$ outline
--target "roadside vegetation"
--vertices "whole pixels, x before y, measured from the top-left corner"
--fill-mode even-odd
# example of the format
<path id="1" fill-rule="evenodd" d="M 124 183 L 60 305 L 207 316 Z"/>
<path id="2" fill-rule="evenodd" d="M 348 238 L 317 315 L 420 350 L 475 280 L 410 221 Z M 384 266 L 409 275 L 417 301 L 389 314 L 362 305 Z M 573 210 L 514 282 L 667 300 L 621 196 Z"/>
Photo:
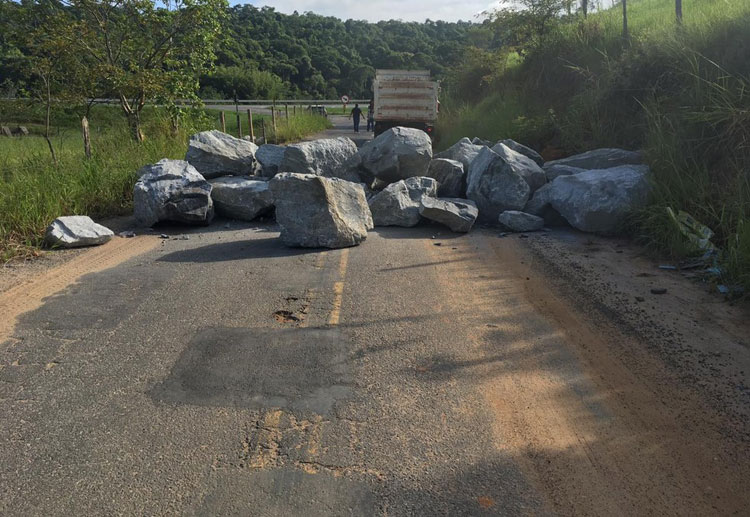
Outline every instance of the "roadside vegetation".
<path id="1" fill-rule="evenodd" d="M 37 254 L 47 225 L 57 216 L 75 214 L 101 218 L 132 213 L 132 189 L 140 167 L 164 158 L 184 159 L 190 134 L 199 131 L 220 128 L 218 111 L 197 109 L 184 113 L 177 133 L 173 132 L 170 114 L 164 109 L 144 108 L 142 121 L 145 138 L 142 142 L 133 141 L 128 125 L 115 106 L 94 106 L 90 113 L 92 157 L 85 158 L 80 122 L 76 110 L 55 108 L 52 114 L 52 129 L 50 140 L 56 151 L 57 165 L 52 161 L 47 143 L 40 135 L 44 130 L 45 111 L 32 103 L 14 103 L 0 102 L 0 123 L 11 125 L 24 124 L 32 135 L 24 137 L 0 138 L 0 262 Z M 305 113 L 299 113 L 287 119 L 282 116 L 277 120 L 278 135 L 274 138 L 270 116 L 254 117 L 255 136 L 262 135 L 261 121 L 265 120 L 268 140 L 283 142 L 295 140 L 326 129 L 330 124 L 325 118 Z M 237 135 L 236 114 L 226 113 L 227 132 Z M 243 131 L 247 133 L 247 116 L 241 112 Z"/>
<path id="2" fill-rule="evenodd" d="M 511 11 L 496 11 L 484 42 L 469 49 L 463 64 L 445 83 L 438 146 L 445 148 L 463 136 L 477 136 L 488 139 L 512 138 L 537 148 L 549 159 L 604 146 L 644 149 L 653 173 L 654 188 L 649 206 L 630 221 L 633 234 L 649 246 L 678 260 L 701 252 L 679 233 L 666 208 L 685 211 L 716 232 L 712 240 L 721 250 L 720 259 L 725 282 L 737 282 L 750 291 L 750 62 L 750 4 L 744 0 L 683 0 L 683 22 L 676 21 L 674 0 L 627 0 L 628 32 L 624 33 L 622 4 L 584 17 L 576 1 L 567 16 L 565 2 L 528 0 L 529 5 L 553 5 L 552 15 L 539 11 L 521 16 Z"/>

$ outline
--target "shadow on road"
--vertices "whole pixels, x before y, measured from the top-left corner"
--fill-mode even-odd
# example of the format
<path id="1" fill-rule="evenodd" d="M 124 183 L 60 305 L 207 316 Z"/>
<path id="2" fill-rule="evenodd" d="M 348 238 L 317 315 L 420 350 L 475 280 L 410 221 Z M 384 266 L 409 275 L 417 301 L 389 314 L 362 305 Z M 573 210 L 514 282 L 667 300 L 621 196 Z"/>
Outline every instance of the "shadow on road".
<path id="1" fill-rule="evenodd" d="M 201 263 L 256 259 L 286 257 L 321 252 L 323 248 L 291 248 L 284 245 L 276 236 L 267 238 L 243 240 L 212 244 L 204 246 L 172 252 L 158 259 L 159 262 L 187 263 L 189 262 Z"/>

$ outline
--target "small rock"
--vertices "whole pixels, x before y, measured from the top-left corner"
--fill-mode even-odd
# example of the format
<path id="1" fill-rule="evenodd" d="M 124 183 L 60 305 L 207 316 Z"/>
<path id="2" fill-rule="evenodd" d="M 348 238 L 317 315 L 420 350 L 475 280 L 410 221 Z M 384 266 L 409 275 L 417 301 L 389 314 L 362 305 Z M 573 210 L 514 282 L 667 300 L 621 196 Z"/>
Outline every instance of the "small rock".
<path id="1" fill-rule="evenodd" d="M 478 214 L 478 210 L 474 202 L 465 199 L 449 198 L 436 198 L 424 197 L 421 202 L 420 214 L 427 219 L 446 225 L 454 232 L 461 233 L 469 232 L 477 218 Z"/>
<path id="2" fill-rule="evenodd" d="M 165 234 L 160 234 L 160 238 L 163 239 L 168 239 L 170 238 L 169 235 Z"/>
<path id="3" fill-rule="evenodd" d="M 46 228 L 45 240 L 47 244 L 54 247 L 71 248 L 98 245 L 108 242 L 115 235 L 111 230 L 101 225 L 96 223 L 89 216 L 63 216 L 56 219 Z"/>
<path id="4" fill-rule="evenodd" d="M 542 229 L 544 225 L 544 220 L 540 217 L 520 211 L 511 210 L 502 212 L 497 219 L 502 225 L 515 232 L 527 232 L 536 231 Z"/>
<path id="5" fill-rule="evenodd" d="M 123 231 L 118 233 L 118 236 L 124 238 L 132 238 L 136 236 L 136 233 L 133 231 Z"/>
<path id="6" fill-rule="evenodd" d="M 635 299 L 638 302 L 644 302 L 645 300 L 645 298 L 641 296 L 636 296 Z"/>
<path id="7" fill-rule="evenodd" d="M 667 289 L 665 288 L 653 288 L 649 291 L 653 294 L 658 295 L 662 295 L 667 293 Z"/>

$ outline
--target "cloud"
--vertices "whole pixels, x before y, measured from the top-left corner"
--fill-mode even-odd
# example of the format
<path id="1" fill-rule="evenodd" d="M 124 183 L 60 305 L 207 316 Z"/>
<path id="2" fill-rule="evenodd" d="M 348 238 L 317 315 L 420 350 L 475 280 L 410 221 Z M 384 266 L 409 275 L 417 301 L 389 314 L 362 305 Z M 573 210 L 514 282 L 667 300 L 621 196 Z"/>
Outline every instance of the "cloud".
<path id="1" fill-rule="evenodd" d="M 313 0 L 309 1 L 287 0 L 258 0 L 250 2 L 257 6 L 268 5 L 283 13 L 291 13 L 296 10 L 300 13 L 310 11 L 320 15 L 334 16 L 341 19 L 359 19 L 373 22 L 382 20 L 397 19 L 422 22 L 426 19 L 434 20 L 455 21 L 459 20 L 470 21 L 478 21 L 477 15 L 489 7 L 494 6 L 497 2 L 485 0 L 468 0 L 461 2 L 454 0 Z"/>

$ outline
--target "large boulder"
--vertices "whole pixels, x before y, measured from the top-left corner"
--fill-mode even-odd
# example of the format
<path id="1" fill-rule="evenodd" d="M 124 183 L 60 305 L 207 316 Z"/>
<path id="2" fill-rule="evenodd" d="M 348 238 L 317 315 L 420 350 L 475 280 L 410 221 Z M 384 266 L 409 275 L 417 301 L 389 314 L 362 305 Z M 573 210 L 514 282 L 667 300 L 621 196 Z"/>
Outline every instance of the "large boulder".
<path id="1" fill-rule="evenodd" d="M 586 170 L 578 167 L 574 167 L 569 165 L 557 164 L 550 162 L 543 167 L 548 182 L 553 181 L 556 177 L 566 175 L 570 175 L 577 174 Z"/>
<path id="2" fill-rule="evenodd" d="M 255 157 L 260 165 L 260 175 L 267 178 L 271 178 L 281 170 L 279 168 L 283 160 L 286 148 L 283 146 L 272 144 L 264 144 L 259 147 L 255 154 Z"/>
<path id="3" fill-rule="evenodd" d="M 516 232 L 528 232 L 540 230 L 544 227 L 544 219 L 535 215 L 519 211 L 505 211 L 499 215 L 498 221 L 504 226 L 510 230 Z"/>
<path id="4" fill-rule="evenodd" d="M 436 158 L 431 161 L 428 170 L 427 176 L 435 179 L 439 184 L 438 191 L 438 195 L 442 197 L 451 197 L 456 198 L 461 196 L 464 183 L 464 167 L 462 163 L 455 160 L 443 158 Z"/>
<path id="5" fill-rule="evenodd" d="M 450 228 L 453 232 L 462 233 L 469 232 L 478 216 L 478 209 L 476 205 L 473 201 L 465 199 L 449 198 L 440 198 L 438 199 L 426 197 L 421 200 L 420 214 L 427 219 L 443 224 Z"/>
<path id="6" fill-rule="evenodd" d="M 364 144 L 360 150 L 362 168 L 375 178 L 391 183 L 411 177 L 426 175 L 432 156 L 432 143 L 430 137 L 423 131 L 417 129 L 401 127 L 395 127 L 384 132 L 374 139 Z"/>
<path id="7" fill-rule="evenodd" d="M 114 234 L 111 230 L 102 225 L 95 223 L 89 216 L 65 216 L 56 218 L 47 228 L 45 235 L 45 242 L 52 247 L 56 247 L 71 248 L 104 244 L 110 240 Z"/>
<path id="8" fill-rule="evenodd" d="M 394 226 L 411 227 L 417 225 L 421 221 L 420 212 L 421 204 L 424 197 L 436 197 L 438 188 L 438 184 L 435 179 L 427 177 L 413 177 L 391 184 L 370 198 L 369 204 L 375 226 Z"/>
<path id="9" fill-rule="evenodd" d="M 276 219 L 281 228 L 281 238 L 286 245 L 296 247 L 315 247 L 338 248 L 357 245 L 366 239 L 367 231 L 373 228 L 373 222 L 362 185 L 335 178 L 331 178 L 310 174 L 302 174 L 281 172 L 268 182 L 276 204 Z"/>
<path id="10" fill-rule="evenodd" d="M 493 145 L 491 141 L 477 137 L 475 137 L 469 141 L 475 145 L 490 147 Z"/>
<path id="11" fill-rule="evenodd" d="M 499 143 L 492 147 L 492 150 L 503 158 L 508 164 L 511 167 L 523 177 L 529 185 L 532 193 L 542 186 L 547 182 L 546 176 L 544 170 L 532 159 L 512 149 L 503 143 Z"/>
<path id="12" fill-rule="evenodd" d="M 279 171 L 303 174 L 311 174 L 328 177 L 340 177 L 347 163 L 358 151 L 356 144 L 350 139 L 345 136 L 332 139 L 322 139 L 294 144 L 287 146 L 282 160 L 279 166 Z"/>
<path id="13" fill-rule="evenodd" d="M 513 150 L 533 160 L 538 166 L 542 167 L 545 162 L 541 155 L 534 150 L 530 148 L 511 139 L 505 139 L 500 142 L 508 147 Z"/>
<path id="14" fill-rule="evenodd" d="M 273 206 L 273 196 L 269 188 L 268 181 L 251 179 L 246 177 L 224 177 L 215 179 L 208 182 L 212 185 L 211 196 L 216 212 L 226 217 L 246 221 L 251 221 L 257 217 L 269 212 Z"/>
<path id="15" fill-rule="evenodd" d="M 140 226 L 151 226 L 160 221 L 171 221 L 196 224 L 207 224 L 213 219 L 214 211 L 211 196 L 212 187 L 198 171 L 186 161 L 163 159 L 155 164 L 147 165 L 139 171 L 139 178 L 134 187 L 134 217 Z"/>
<path id="16" fill-rule="evenodd" d="M 645 203 L 649 190 L 648 174 L 649 170 L 646 165 L 625 165 L 601 170 L 591 170 L 572 175 L 560 176 L 537 191 L 525 210 L 536 215 L 542 215 L 546 209 L 551 208 L 565 218 L 570 225 L 582 231 L 606 234 L 616 233 L 627 214 Z"/>
<path id="17" fill-rule="evenodd" d="M 470 165 L 467 176 L 467 197 L 476 203 L 479 210 L 479 218 L 484 221 L 495 223 L 501 212 L 508 210 L 521 210 L 528 200 L 531 190 L 528 183 L 517 169 L 503 157 L 485 146 Z"/>
<path id="18" fill-rule="evenodd" d="M 643 163 L 643 156 L 641 152 L 624 150 L 615 148 L 602 148 L 564 158 L 552 161 L 546 163 L 547 166 L 556 165 L 564 165 L 586 169 L 605 169 L 615 167 L 622 165 L 635 165 Z"/>
<path id="19" fill-rule="evenodd" d="M 254 175 L 256 165 L 255 154 L 258 149 L 257 145 L 253 142 L 237 138 L 217 130 L 211 130 L 191 135 L 185 159 L 205 178 L 212 178 L 227 175 Z"/>
<path id="20" fill-rule="evenodd" d="M 461 162 L 464 167 L 464 171 L 467 172 L 472 162 L 480 152 L 484 146 L 475 144 L 470 140 L 468 138 L 464 137 L 449 148 L 439 153 L 435 154 L 435 158 L 442 158 L 454 160 Z"/>

